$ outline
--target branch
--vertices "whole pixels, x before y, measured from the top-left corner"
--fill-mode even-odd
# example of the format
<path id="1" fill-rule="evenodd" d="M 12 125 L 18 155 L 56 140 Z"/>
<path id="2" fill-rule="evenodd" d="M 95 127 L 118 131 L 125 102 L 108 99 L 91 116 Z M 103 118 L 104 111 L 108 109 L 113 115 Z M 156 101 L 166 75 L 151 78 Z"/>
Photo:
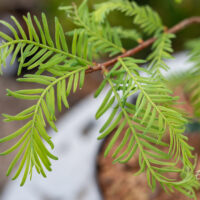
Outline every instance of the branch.
<path id="1" fill-rule="evenodd" d="M 136 47 L 127 51 L 124 53 L 112 59 L 102 63 L 94 63 L 96 64 L 92 67 L 91 65 L 86 71 L 86 73 L 90 73 L 101 70 L 104 68 L 108 67 L 116 63 L 120 57 L 121 58 L 128 57 L 133 55 L 146 48 L 152 44 L 156 41 L 156 38 L 154 37 L 151 38 L 141 43 Z M 193 25 L 191 24 L 196 24 L 200 23 L 200 16 L 196 16 L 198 17 L 192 17 L 184 20 L 179 23 L 171 28 L 167 30 L 166 29 L 166 33 L 176 33 L 185 28 L 188 26 Z"/>

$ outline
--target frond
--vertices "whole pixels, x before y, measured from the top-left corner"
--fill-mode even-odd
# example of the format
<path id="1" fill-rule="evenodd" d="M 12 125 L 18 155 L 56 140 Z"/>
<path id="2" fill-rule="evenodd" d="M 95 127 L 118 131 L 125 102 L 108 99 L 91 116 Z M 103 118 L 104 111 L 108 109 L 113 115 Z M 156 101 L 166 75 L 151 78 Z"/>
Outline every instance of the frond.
<path id="1" fill-rule="evenodd" d="M 88 36 L 88 43 L 89 41 L 92 47 L 92 50 L 98 53 L 108 53 L 110 57 L 111 56 L 121 53 L 123 53 L 125 50 L 122 46 L 120 38 L 117 33 L 113 31 L 108 22 L 104 24 L 96 23 L 93 19 L 92 15 L 89 12 L 87 4 L 87 0 L 84 0 L 82 4 L 81 4 L 78 9 L 74 3 L 71 7 L 60 7 L 60 10 L 62 10 L 66 11 L 68 18 L 70 18 L 73 23 L 79 27 L 78 30 L 79 33 L 83 32 L 87 34 Z"/>
<path id="2" fill-rule="evenodd" d="M 173 51 L 171 43 L 172 43 L 171 40 L 175 37 L 173 34 L 163 33 L 162 33 L 157 35 L 157 39 L 152 46 L 152 48 L 153 52 L 148 56 L 147 60 L 150 61 L 149 67 L 148 67 L 151 72 L 153 77 L 157 77 L 162 76 L 162 74 L 161 70 L 168 71 L 169 67 L 166 64 L 164 60 L 166 59 L 170 59 L 174 58 L 170 55 Z"/>
<path id="3" fill-rule="evenodd" d="M 189 61 L 194 64 L 191 70 L 191 73 L 194 75 L 196 75 L 200 73 L 200 61 L 199 63 L 200 57 L 200 38 L 196 39 L 190 41 L 186 43 L 186 46 L 189 51 Z"/>
<path id="4" fill-rule="evenodd" d="M 186 142 L 187 138 L 183 135 L 187 121 L 181 113 L 174 106 L 177 98 L 170 95 L 172 92 L 161 81 L 147 77 L 140 76 L 139 71 L 141 68 L 136 64 L 144 61 L 129 58 L 125 58 L 120 60 L 110 71 L 105 74 L 105 79 L 97 91 L 96 96 L 97 96 L 107 81 L 111 88 L 108 92 L 104 100 L 100 106 L 96 114 L 96 118 L 101 117 L 109 108 L 113 109 L 109 117 L 100 130 L 101 134 L 98 139 L 104 138 L 116 129 L 115 133 L 105 151 L 105 156 L 107 156 L 122 132 L 122 129 L 126 131 L 120 144 L 115 150 L 113 154 L 114 162 L 125 163 L 129 161 L 132 158 L 136 151 L 139 151 L 139 160 L 140 170 L 137 174 L 144 172 L 146 172 L 149 186 L 154 190 L 156 186 L 156 180 L 160 183 L 163 188 L 172 191 L 176 189 L 190 197 L 194 197 L 194 187 L 198 187 L 199 183 L 195 178 L 194 171 L 194 167 L 190 160 L 195 157 L 191 154 L 192 148 Z M 128 103 L 128 97 L 139 92 L 136 105 Z M 182 178 L 181 181 L 170 179 L 166 173 L 166 172 L 171 172 L 176 173 Z M 163 137 L 169 130 L 170 144 L 168 144 L 163 141 Z M 168 154 L 164 151 L 163 147 L 168 148 Z M 182 168 L 178 167 L 180 162 L 184 165 Z"/>
<path id="5" fill-rule="evenodd" d="M 193 65 L 192 67 L 188 72 L 187 82 L 185 85 L 185 89 L 189 97 L 190 102 L 193 107 L 194 112 L 195 116 L 199 119 L 200 115 L 200 103 L 199 105 L 200 99 L 200 80 L 199 82 L 200 74 L 200 39 L 194 39 L 196 40 L 189 41 L 186 45 L 189 50 L 189 63 L 190 61 Z"/>
<path id="6" fill-rule="evenodd" d="M 45 88 L 41 88 L 35 89 L 14 91 L 8 90 L 7 91 L 8 96 L 11 96 L 19 99 L 30 100 L 35 100 L 37 103 L 14 116 L 3 114 L 6 122 L 24 120 L 28 120 L 28 122 L 21 128 L 15 132 L 4 138 L 0 139 L 0 143 L 8 141 L 20 136 L 17 142 L 11 147 L 7 150 L 0 154 L 1 155 L 5 155 L 10 153 L 18 149 L 18 152 L 11 163 L 6 174 L 9 176 L 14 167 L 18 162 L 20 163 L 17 171 L 13 178 L 13 180 L 17 178 L 24 168 L 24 174 L 21 182 L 21 186 L 25 184 L 28 174 L 32 175 L 32 171 L 34 167 L 38 173 L 45 177 L 46 176 L 44 167 L 49 171 L 51 171 L 51 164 L 50 159 L 58 160 L 58 158 L 51 153 L 44 144 L 43 139 L 53 150 L 54 145 L 46 131 L 46 126 L 47 122 L 56 132 L 57 129 L 54 123 L 56 119 L 55 114 L 55 103 L 57 98 L 57 106 L 60 112 L 62 108 L 62 103 L 67 109 L 69 106 L 67 99 L 68 96 L 71 91 L 76 92 L 77 88 L 82 88 L 84 82 L 84 78 L 86 67 L 79 67 L 78 69 L 64 73 L 66 74 L 57 78 L 48 76 L 40 75 L 27 75 L 23 78 L 19 78 L 18 81 L 23 82 L 27 82 L 36 83 L 45 86 Z M 67 85 L 66 84 L 66 79 L 68 79 Z"/>
<path id="7" fill-rule="evenodd" d="M 3 64 L 6 66 L 6 58 L 12 51 L 13 53 L 10 65 L 11 63 L 11 66 L 14 62 L 18 53 L 20 53 L 18 75 L 20 75 L 22 68 L 32 69 L 35 68 L 41 68 L 40 73 L 46 69 L 51 67 L 55 65 L 63 64 L 68 59 L 72 59 L 76 60 L 79 64 L 84 65 L 92 65 L 92 61 L 88 61 L 87 55 L 87 48 L 84 34 L 78 37 L 75 33 L 73 41 L 72 53 L 69 52 L 69 48 L 65 38 L 64 32 L 57 18 L 55 18 L 55 38 L 53 39 L 50 34 L 45 14 L 42 14 L 42 25 L 36 16 L 32 19 L 30 14 L 28 13 L 27 17 L 24 16 L 24 20 L 28 29 L 28 34 L 26 35 L 22 27 L 13 15 L 11 18 L 14 22 L 17 28 L 16 29 L 8 23 L 4 21 L 0 20 L 0 24 L 2 24 L 8 28 L 13 34 L 13 39 L 9 36 L 2 32 L 0 32 L 0 36 L 4 41 L 0 46 L 1 54 L 0 61 L 0 65 Z M 83 52 L 82 45 L 85 45 L 85 50 L 86 52 Z M 32 25 L 36 23 L 36 27 Z"/>
<path id="8" fill-rule="evenodd" d="M 105 3 L 105 2 L 95 5 L 94 18 L 97 22 L 99 22 L 103 23 L 106 19 L 106 18 L 109 14 L 111 12 L 116 10 L 120 11 L 124 13 L 128 16 L 132 16 L 136 13 L 132 11 L 134 10 L 133 9 L 130 2 L 126 1 L 119 0 L 113 1 L 112 0 L 110 1 Z"/>
<path id="9" fill-rule="evenodd" d="M 142 31 L 149 35 L 150 35 L 157 32 L 158 31 L 163 29 L 162 21 L 161 20 L 158 14 L 154 11 L 148 6 L 140 6 L 135 3 L 137 2 L 130 2 L 126 0 L 112 0 L 112 1 L 101 3 L 95 6 L 94 17 L 97 22 L 104 22 L 107 15 L 111 12 L 115 10 L 122 11 L 125 15 L 130 16 L 134 16 L 134 24 L 136 24 L 140 26 Z"/>

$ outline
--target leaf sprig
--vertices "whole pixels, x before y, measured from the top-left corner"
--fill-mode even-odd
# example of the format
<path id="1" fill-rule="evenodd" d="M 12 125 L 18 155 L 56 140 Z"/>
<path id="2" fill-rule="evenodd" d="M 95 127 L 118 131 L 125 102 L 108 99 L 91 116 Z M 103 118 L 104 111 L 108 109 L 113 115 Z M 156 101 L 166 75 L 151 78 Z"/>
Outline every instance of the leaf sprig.
<path id="1" fill-rule="evenodd" d="M 200 83 L 199 79 L 200 75 L 200 60 L 199 62 L 200 56 L 200 40 L 199 38 L 188 42 L 187 44 L 187 48 L 190 50 L 189 53 L 189 61 L 194 64 L 193 65 L 191 69 L 186 73 L 188 73 L 188 77 L 186 78 L 187 82 L 185 85 L 185 89 L 188 94 L 189 94 L 189 98 L 194 110 L 194 113 L 197 119 L 199 120 L 200 114 L 200 106 L 199 102 L 200 98 L 200 88 L 199 90 Z"/>
<path id="2" fill-rule="evenodd" d="M 81 38 L 74 35 L 73 43 L 72 48 L 72 53 L 69 53 L 68 46 L 66 41 L 64 32 L 57 18 L 55 18 L 55 43 L 54 43 L 49 31 L 49 30 L 45 14 L 42 14 L 42 26 L 41 24 L 36 16 L 34 16 L 34 22 L 37 27 L 37 31 L 35 28 L 30 14 L 28 13 L 27 17 L 24 16 L 24 20 L 27 26 L 29 34 L 27 36 L 23 29 L 15 17 L 12 16 L 11 18 L 15 23 L 18 30 L 17 30 L 11 25 L 4 21 L 0 20 L 0 24 L 2 24 L 5 26 L 13 33 L 14 39 L 2 32 L 0 32 L 0 37 L 5 40 L 0 47 L 2 54 L 1 52 L 0 64 L 3 63 L 6 67 L 6 59 L 9 54 L 14 50 L 10 64 L 12 65 L 16 58 L 19 52 L 22 55 L 19 59 L 19 64 L 18 75 L 20 75 L 22 68 L 26 67 L 29 70 L 40 67 L 38 74 L 40 74 L 48 68 L 49 69 L 53 66 L 57 65 L 62 64 L 68 59 L 75 59 L 79 64 L 84 65 L 92 65 L 92 62 L 86 58 L 87 54 L 83 55 L 82 50 L 82 45 L 84 34 Z M 19 30 L 21 37 L 21 39 L 18 33 Z M 55 69 L 51 69 L 51 71 L 55 71 Z M 79 43 L 78 40 L 82 40 Z"/>
<path id="3" fill-rule="evenodd" d="M 171 40 L 175 37 L 174 34 L 162 33 L 160 35 L 160 32 L 157 36 L 157 39 L 152 46 L 152 48 L 153 52 L 148 56 L 147 60 L 150 61 L 149 68 L 153 75 L 153 77 L 163 77 L 161 70 L 168 71 L 169 68 L 164 61 L 166 59 L 171 59 L 173 58 L 171 54 L 173 53 L 173 50 L 171 45 L 172 41 Z"/>
<path id="4" fill-rule="evenodd" d="M 104 2 L 96 5 L 94 13 L 94 17 L 97 22 L 99 22 L 103 23 L 105 20 L 107 15 L 111 12 L 115 10 L 121 11 L 122 12 L 126 15 L 131 17 L 134 16 L 134 24 L 138 25 L 141 27 L 142 31 L 149 35 L 153 34 L 157 31 L 164 29 L 163 28 L 162 22 L 158 14 L 154 11 L 148 6 L 138 6 L 136 2 L 130 2 L 127 0 L 112 0 L 108 2 Z"/>
<path id="5" fill-rule="evenodd" d="M 195 178 L 193 165 L 190 160 L 194 156 L 190 153 L 193 148 L 186 143 L 187 137 L 183 135 L 187 121 L 173 106 L 173 105 L 177 98 L 170 95 L 172 93 L 163 83 L 158 80 L 154 80 L 150 77 L 141 77 L 138 72 L 140 69 L 137 64 L 143 61 L 130 58 L 119 59 L 119 61 L 109 72 L 105 74 L 105 79 L 111 87 L 96 114 L 96 118 L 98 118 L 104 114 L 109 108 L 114 107 L 112 112 L 100 131 L 102 133 L 99 139 L 102 139 L 111 134 L 114 129 L 116 129 L 115 133 L 107 147 L 104 154 L 106 157 L 124 129 L 125 129 L 125 133 L 121 142 L 113 154 L 114 162 L 125 163 L 129 161 L 133 157 L 137 150 L 139 151 L 139 161 L 140 169 L 138 173 L 146 172 L 149 186 L 154 190 L 156 187 L 156 180 L 160 183 L 163 189 L 172 191 L 176 189 L 188 196 L 194 199 L 195 195 L 193 187 L 198 185 L 198 181 Z M 136 106 L 127 102 L 128 96 L 140 92 L 137 99 Z M 184 176 L 180 181 L 167 177 L 166 172 L 178 173 L 178 177 Z M 170 136 L 170 144 L 164 143 L 163 138 L 168 131 Z M 181 169 L 177 164 L 181 162 L 184 165 Z M 96 94 L 96 97 L 102 89 L 101 85 Z M 162 150 L 163 147 L 168 148 L 168 153 Z"/>
<path id="6" fill-rule="evenodd" d="M 57 129 L 54 123 L 55 119 L 55 99 L 57 99 L 57 106 L 61 112 L 62 102 L 66 108 L 69 108 L 67 97 L 71 91 L 76 92 L 78 87 L 78 83 L 79 79 L 83 80 L 83 74 L 85 74 L 85 68 L 80 68 L 72 72 L 67 73 L 63 76 L 57 78 L 41 75 L 25 75 L 25 78 L 18 79 L 18 81 L 23 82 L 27 82 L 38 83 L 46 86 L 45 90 L 43 88 L 28 90 L 23 90 L 15 91 L 8 90 L 8 95 L 16 98 L 28 100 L 37 100 L 36 104 L 14 116 L 4 114 L 5 121 L 29 120 L 24 126 L 15 132 L 8 136 L 2 139 L 0 139 L 0 143 L 8 141 L 13 139 L 19 136 L 21 136 L 17 143 L 7 150 L 0 155 L 5 155 L 10 153 L 19 148 L 19 151 L 11 163 L 6 174 L 9 175 L 13 168 L 22 156 L 22 160 L 16 174 L 13 178 L 13 180 L 17 178 L 25 165 L 25 170 L 21 185 L 23 185 L 28 175 L 28 173 L 32 174 L 33 167 L 35 167 L 38 173 L 46 177 L 43 166 L 48 170 L 51 171 L 51 164 L 48 158 L 56 160 L 58 158 L 51 154 L 45 146 L 42 140 L 43 139 L 53 150 L 54 146 L 50 137 L 46 131 L 46 121 L 56 132 Z M 79 86 L 81 89 L 83 81 L 81 81 Z M 66 89 L 66 79 L 68 79 L 68 84 Z M 57 89 L 56 95 L 55 93 L 54 85 Z"/>
<path id="7" fill-rule="evenodd" d="M 105 53 L 109 53 L 109 57 L 115 55 L 119 53 L 123 53 L 125 50 L 122 46 L 122 44 L 119 35 L 115 32 L 114 32 L 107 21 L 105 24 L 96 23 L 93 19 L 93 17 L 89 12 L 87 4 L 87 0 L 84 0 L 80 7 L 79 8 L 74 4 L 71 6 L 64 7 L 60 7 L 60 10 L 62 10 L 66 11 L 68 18 L 70 18 L 73 22 L 75 24 L 79 27 L 77 32 L 80 34 L 83 32 L 87 34 L 88 36 L 91 47 L 91 50 L 97 52 L 95 53 L 100 53 L 104 52 Z M 71 33 L 73 34 L 73 30 Z"/>
<path id="8" fill-rule="evenodd" d="M 45 14 L 42 14 L 42 26 L 36 16 L 34 16 L 34 22 L 37 27 L 37 32 L 33 24 L 33 23 L 30 13 L 24 19 L 28 28 L 29 33 L 27 36 L 18 21 L 13 17 L 11 17 L 15 23 L 21 35 L 19 37 L 17 30 L 9 24 L 1 20 L 0 23 L 9 28 L 13 34 L 14 38 L 13 39 L 2 32 L 0 32 L 0 36 L 5 40 L 0 47 L 2 52 L 0 62 L 5 64 L 6 57 L 14 50 L 11 62 L 11 65 L 15 59 L 18 53 L 20 52 L 18 76 L 21 72 L 22 68 L 27 67 L 28 71 L 34 68 L 38 69 L 35 75 L 26 74 L 23 78 L 19 78 L 18 81 L 23 82 L 39 84 L 43 84 L 43 88 L 34 89 L 30 89 L 15 91 L 7 90 L 7 95 L 24 100 L 35 100 L 37 103 L 14 116 L 3 114 L 7 122 L 11 121 L 28 120 L 26 124 L 18 130 L 5 138 L 0 139 L 0 143 L 8 141 L 18 137 L 20 137 L 16 144 L 0 154 L 1 155 L 9 154 L 19 148 L 20 149 L 8 168 L 7 175 L 9 175 L 17 163 L 20 162 L 19 168 L 13 178 L 16 179 L 24 168 L 24 174 L 21 183 L 23 186 L 28 175 L 32 176 L 32 171 L 34 167 L 38 173 L 46 177 L 44 167 L 51 172 L 51 163 L 49 159 L 57 159 L 46 147 L 43 141 L 44 140 L 53 150 L 54 146 L 50 136 L 49 137 L 46 131 L 46 121 L 56 132 L 57 130 L 54 121 L 56 120 L 55 115 L 55 101 L 57 100 L 58 111 L 62 110 L 62 102 L 66 108 L 69 108 L 67 98 L 71 91 L 76 92 L 77 88 L 82 88 L 84 83 L 85 71 L 88 67 L 88 65 L 93 65 L 87 53 L 87 39 L 84 34 L 80 35 L 74 35 L 70 54 L 64 32 L 57 18 L 55 18 L 55 43 L 50 35 Z M 41 75 L 45 71 L 50 72 L 51 76 Z M 56 87 L 57 94 L 56 96 L 54 87 Z M 84 46 L 84 50 L 83 52 L 82 46 Z"/>

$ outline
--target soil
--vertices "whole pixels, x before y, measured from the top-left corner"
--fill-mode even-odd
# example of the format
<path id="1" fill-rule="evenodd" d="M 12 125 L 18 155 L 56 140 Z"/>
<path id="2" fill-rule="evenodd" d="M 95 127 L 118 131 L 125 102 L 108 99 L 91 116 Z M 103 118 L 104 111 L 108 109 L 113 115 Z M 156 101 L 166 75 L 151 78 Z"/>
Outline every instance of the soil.
<path id="1" fill-rule="evenodd" d="M 145 172 L 137 176 L 132 175 L 137 172 L 139 169 L 137 154 L 126 164 L 118 164 L 120 163 L 113 164 L 112 154 L 115 148 L 114 146 L 112 150 L 109 155 L 105 158 L 103 154 L 106 147 L 112 135 L 111 134 L 104 142 L 100 150 L 99 155 L 97 159 L 97 175 L 98 181 L 102 195 L 104 200 L 188 200 L 188 198 L 178 192 L 170 194 L 165 193 L 158 183 L 156 189 L 153 193 L 147 184 L 146 176 Z M 176 89 L 175 94 L 180 96 L 180 102 L 187 102 L 181 105 L 181 107 L 192 115 L 193 113 L 192 107 L 189 105 L 187 97 L 182 91 L 182 87 Z M 200 147 L 199 143 L 200 139 L 200 133 L 189 133 L 189 144 L 195 148 L 195 153 L 199 154 L 200 158 Z M 197 168 L 195 169 L 200 169 L 200 159 L 198 159 Z M 200 199 L 200 191 L 197 191 L 197 199 Z M 120 137 L 116 144 L 117 147 L 121 140 L 120 141 Z"/>

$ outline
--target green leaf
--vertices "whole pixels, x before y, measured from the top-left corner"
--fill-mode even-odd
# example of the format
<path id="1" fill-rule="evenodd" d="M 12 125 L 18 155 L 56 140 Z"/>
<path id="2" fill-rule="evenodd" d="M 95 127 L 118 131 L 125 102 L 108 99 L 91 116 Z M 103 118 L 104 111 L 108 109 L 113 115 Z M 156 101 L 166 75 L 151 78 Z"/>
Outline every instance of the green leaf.
<path id="1" fill-rule="evenodd" d="M 75 32 L 73 37 L 72 46 L 72 54 L 75 55 L 76 55 L 76 51 L 77 43 L 78 35 L 76 31 Z"/>
<path id="2" fill-rule="evenodd" d="M 131 134 L 131 130 L 129 129 L 127 129 L 127 130 L 123 138 L 123 139 L 120 144 L 115 151 L 112 156 L 114 159 L 122 149 L 127 143 L 130 135 Z"/>
<path id="3" fill-rule="evenodd" d="M 79 73 L 77 73 L 79 72 L 75 73 L 74 79 L 73 92 L 74 94 L 76 91 L 78 86 L 79 78 Z"/>
<path id="4" fill-rule="evenodd" d="M 100 133 L 104 132 L 105 130 L 109 125 L 114 118 L 118 110 L 119 106 L 120 105 L 116 105 L 109 117 L 106 121 L 105 123 L 100 130 Z"/>
<path id="5" fill-rule="evenodd" d="M 111 107 L 113 104 L 115 100 L 115 96 L 111 97 L 111 98 L 109 102 L 106 103 L 108 104 L 105 104 L 103 108 L 100 110 L 99 109 L 99 113 L 98 111 L 95 116 L 97 120 L 98 119 L 110 108 L 111 108 Z"/>
<path id="6" fill-rule="evenodd" d="M 27 123 L 22 127 L 15 132 L 5 137 L 0 139 L 0 143 L 1 143 L 12 140 L 13 139 L 24 133 L 29 127 L 30 129 L 30 127 L 32 123 L 30 120 L 28 123 Z"/>
<path id="7" fill-rule="evenodd" d="M 62 106 L 61 97 L 62 99 L 61 92 L 61 82 L 60 80 L 57 84 L 57 100 L 58 110 L 61 111 L 62 110 Z"/>
<path id="8" fill-rule="evenodd" d="M 15 39 L 18 40 L 19 38 L 19 37 L 16 30 L 8 23 L 2 20 L 0 20 L 0 24 L 4 25 L 5 26 L 9 29 L 10 29 L 10 30 L 13 34 Z"/>
<path id="9" fill-rule="evenodd" d="M 98 139 L 102 139 L 106 137 L 108 135 L 115 129 L 122 117 L 122 113 L 120 113 L 113 123 L 112 123 L 106 131 L 101 134 L 102 135 L 98 137 Z"/>
<path id="10" fill-rule="evenodd" d="M 40 96 L 38 95 L 26 95 L 20 94 L 16 92 L 10 91 L 12 90 L 7 89 L 6 92 L 7 90 L 7 95 L 10 96 L 12 96 L 19 99 L 30 100 L 36 100 L 40 98 Z"/>
<path id="11" fill-rule="evenodd" d="M 15 157 L 9 166 L 7 171 L 6 175 L 9 176 L 14 167 L 19 160 L 21 156 L 29 141 L 27 139 L 22 146 L 19 151 L 16 155 Z"/>
<path id="12" fill-rule="evenodd" d="M 54 47 L 54 45 L 51 37 L 50 34 L 47 21 L 46 17 L 44 13 L 42 13 L 42 21 L 45 35 L 47 43 L 52 47 Z"/>
<path id="13" fill-rule="evenodd" d="M 127 123 L 125 119 L 123 122 L 122 121 L 119 127 L 112 138 L 112 139 L 109 143 L 105 151 L 104 156 L 106 157 L 110 151 L 114 144 L 117 140 L 122 131 L 126 124 Z"/>
<path id="14" fill-rule="evenodd" d="M 66 93 L 66 95 L 67 97 L 70 93 L 72 88 L 74 76 L 73 74 L 69 77 L 68 82 Z"/>
<path id="15" fill-rule="evenodd" d="M 12 179 L 13 180 L 15 180 L 20 174 L 23 168 L 27 158 L 30 154 L 30 153 L 29 149 L 30 151 L 29 147 L 30 149 L 30 144 L 28 144 L 28 145 L 25 152 L 20 164 L 18 169 L 16 173 Z"/>
<path id="16" fill-rule="evenodd" d="M 46 40 L 44 32 L 40 23 L 37 17 L 35 16 L 34 15 L 34 20 L 40 33 L 42 43 L 45 45 L 46 45 Z"/>
<path id="17" fill-rule="evenodd" d="M 95 98 L 97 98 L 102 91 L 106 85 L 107 81 L 105 80 L 103 80 L 99 87 L 96 91 L 94 95 Z"/>
<path id="18" fill-rule="evenodd" d="M 68 107 L 69 109 L 69 104 L 67 100 L 66 89 L 66 81 L 63 79 L 61 83 L 61 96 L 63 103 L 67 109 Z"/>
<path id="19" fill-rule="evenodd" d="M 1 153 L 0 152 L 0 156 L 9 154 L 10 153 L 17 149 L 24 141 L 29 139 L 28 135 L 30 131 L 30 130 L 29 128 L 26 132 L 20 139 L 17 143 L 7 150 Z"/>
<path id="20" fill-rule="evenodd" d="M 82 70 L 80 73 L 80 80 L 79 87 L 81 90 L 84 84 L 85 76 L 85 70 Z"/>

